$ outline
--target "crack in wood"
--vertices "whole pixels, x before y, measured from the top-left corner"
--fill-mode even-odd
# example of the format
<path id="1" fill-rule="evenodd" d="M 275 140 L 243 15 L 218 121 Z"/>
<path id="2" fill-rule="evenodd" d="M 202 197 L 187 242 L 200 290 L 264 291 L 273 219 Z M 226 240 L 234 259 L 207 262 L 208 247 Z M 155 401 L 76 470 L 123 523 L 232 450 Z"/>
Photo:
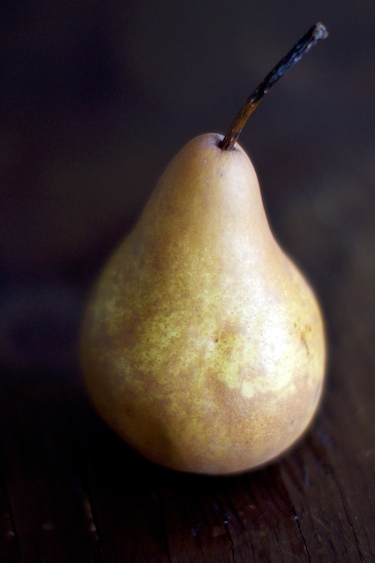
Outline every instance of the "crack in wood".
<path id="1" fill-rule="evenodd" d="M 230 524 L 229 519 L 229 513 L 225 508 L 222 499 L 218 498 L 214 504 L 214 508 L 219 511 L 221 516 L 223 525 L 226 531 L 226 534 L 228 538 L 231 552 L 231 556 L 234 563 L 238 563 L 236 561 L 235 548 L 233 539 L 230 531 L 229 524 Z M 226 502 L 230 504 L 230 499 L 228 498 Z"/>
<path id="2" fill-rule="evenodd" d="M 355 543 L 360 557 L 363 562 L 367 558 L 365 558 L 361 550 L 360 544 L 350 515 L 347 507 L 346 502 L 345 496 L 340 484 L 337 479 L 336 475 L 334 473 L 332 467 L 332 477 L 335 484 L 340 494 L 343 508 L 349 525 L 352 531 Z"/>
<path id="3" fill-rule="evenodd" d="M 360 560 L 365 561 L 366 559 L 361 549 L 360 542 L 355 530 L 350 511 L 347 505 L 346 497 L 338 478 L 333 464 L 331 460 L 330 454 L 330 450 L 327 447 L 324 462 L 325 469 L 330 476 L 339 494 L 344 513 L 349 526 L 353 536 L 355 545 L 357 549 Z M 319 521 L 316 517 L 315 519 Z"/>
<path id="4" fill-rule="evenodd" d="M 295 522 L 300 535 L 303 542 L 308 559 L 309 563 L 313 562 L 312 561 L 309 551 L 307 543 L 301 527 L 298 515 L 294 505 L 292 501 L 290 499 L 293 515 L 293 519 Z"/>
<path id="5" fill-rule="evenodd" d="M 225 528 L 226 528 L 230 546 L 233 563 L 237 563 L 235 553 L 234 543 L 233 540 L 229 527 L 229 522 L 227 519 L 223 521 Z"/>
<path id="6" fill-rule="evenodd" d="M 88 531 L 92 534 L 97 545 L 98 551 L 101 561 L 105 562 L 105 556 L 103 546 L 103 542 L 101 538 L 100 528 L 98 525 L 94 510 L 93 505 L 88 494 L 82 488 L 83 510 L 88 526 Z"/>

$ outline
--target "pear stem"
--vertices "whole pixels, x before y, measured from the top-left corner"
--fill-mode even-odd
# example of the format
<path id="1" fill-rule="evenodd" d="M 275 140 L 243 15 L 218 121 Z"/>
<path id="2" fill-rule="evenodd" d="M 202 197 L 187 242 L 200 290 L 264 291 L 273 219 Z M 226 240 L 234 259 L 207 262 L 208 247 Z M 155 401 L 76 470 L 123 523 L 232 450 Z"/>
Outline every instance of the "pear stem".
<path id="1" fill-rule="evenodd" d="M 240 135 L 248 119 L 260 102 L 275 83 L 307 53 L 321 40 L 328 37 L 328 31 L 322 23 L 318 22 L 300 39 L 290 51 L 274 68 L 254 91 L 246 101 L 232 122 L 223 140 L 219 143 L 219 147 L 223 150 L 232 150 Z"/>

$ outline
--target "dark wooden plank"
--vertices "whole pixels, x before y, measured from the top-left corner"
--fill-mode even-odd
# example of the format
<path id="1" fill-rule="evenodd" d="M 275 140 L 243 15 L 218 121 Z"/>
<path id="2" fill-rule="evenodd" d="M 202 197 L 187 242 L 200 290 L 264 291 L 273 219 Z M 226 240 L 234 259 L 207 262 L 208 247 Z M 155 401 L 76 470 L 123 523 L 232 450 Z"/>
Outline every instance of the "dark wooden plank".
<path id="1" fill-rule="evenodd" d="M 249 558 L 254 549 L 254 560 L 271 560 L 273 552 L 278 551 L 280 561 L 302 560 L 301 556 L 307 557 L 305 546 L 295 521 L 291 506 L 277 468 L 265 470 L 249 475 L 224 478 L 213 478 L 179 474 L 153 466 L 132 452 L 97 421 L 90 426 L 91 432 L 97 427 L 87 454 L 88 464 L 87 470 L 98 527 L 105 538 L 103 548 L 107 561 L 116 561 L 117 553 L 123 553 L 131 561 L 232 561 L 233 555 Z M 106 459 L 103 466 L 98 459 Z"/>
<path id="2" fill-rule="evenodd" d="M 155 483 L 159 470 L 140 457 L 129 448 L 101 422 L 84 399 L 78 406 L 75 413 L 76 424 L 76 438 L 79 444 L 82 467 L 82 477 L 89 493 L 92 510 L 104 559 L 109 562 L 116 561 L 153 561 L 163 563 L 169 561 L 166 534 L 161 515 L 157 491 Z"/>
<path id="3" fill-rule="evenodd" d="M 46 381 L 33 378 L 25 388 L 20 384 L 14 386 L 12 394 L 7 393 L 7 399 L 1 410 L 1 448 L 8 499 L 8 511 L 3 515 L 6 519 L 4 532 L 11 541 L 16 544 L 19 561 L 30 562 L 42 560 L 47 562 L 70 561 L 103 561 L 86 492 L 83 487 L 79 467 L 79 459 L 73 433 L 70 432 L 71 416 L 73 405 L 65 390 Z"/>

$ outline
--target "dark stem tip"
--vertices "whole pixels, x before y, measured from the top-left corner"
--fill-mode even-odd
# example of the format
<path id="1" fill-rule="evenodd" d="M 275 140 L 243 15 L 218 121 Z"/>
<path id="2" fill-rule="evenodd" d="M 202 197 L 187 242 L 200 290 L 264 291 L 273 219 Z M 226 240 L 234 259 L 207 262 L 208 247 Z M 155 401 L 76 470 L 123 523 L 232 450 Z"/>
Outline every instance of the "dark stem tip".
<path id="1" fill-rule="evenodd" d="M 323 23 L 318 22 L 300 39 L 290 51 L 272 70 L 246 101 L 232 122 L 223 140 L 219 143 L 219 147 L 223 150 L 232 150 L 249 117 L 253 112 L 257 106 L 274 84 L 291 68 L 320 41 L 328 37 L 328 31 Z"/>

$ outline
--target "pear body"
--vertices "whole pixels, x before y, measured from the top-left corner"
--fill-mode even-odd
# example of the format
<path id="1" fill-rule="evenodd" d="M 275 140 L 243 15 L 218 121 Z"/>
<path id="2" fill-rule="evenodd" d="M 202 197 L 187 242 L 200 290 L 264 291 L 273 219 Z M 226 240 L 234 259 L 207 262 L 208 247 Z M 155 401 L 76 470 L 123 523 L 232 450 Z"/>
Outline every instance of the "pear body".
<path id="1" fill-rule="evenodd" d="M 325 365 L 325 342 L 322 315 L 310 286 L 273 237 L 264 210 L 257 177 L 251 161 L 238 144 L 230 152 L 218 148 L 221 135 L 207 134 L 193 139 L 174 158 L 159 181 L 134 229 L 117 248 L 102 271 L 89 300 L 82 328 L 81 353 L 83 374 L 88 392 L 99 414 L 127 442 L 147 458 L 159 464 L 181 471 L 210 474 L 223 474 L 241 472 L 263 465 L 288 449 L 306 430 L 317 408 L 323 385 Z"/>

